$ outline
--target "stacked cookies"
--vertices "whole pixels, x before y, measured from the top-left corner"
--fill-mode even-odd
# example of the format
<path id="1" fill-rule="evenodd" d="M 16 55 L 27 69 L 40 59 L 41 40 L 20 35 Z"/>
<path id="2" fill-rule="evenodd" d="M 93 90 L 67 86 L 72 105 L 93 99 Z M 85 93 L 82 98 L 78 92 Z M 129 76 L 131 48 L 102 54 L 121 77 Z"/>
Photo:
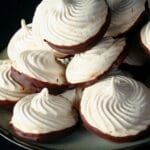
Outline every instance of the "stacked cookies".
<path id="1" fill-rule="evenodd" d="M 148 39 L 149 35 L 149 23 L 146 24 L 147 12 L 147 0 L 114 0 L 98 0 L 43 0 L 37 7 L 31 24 L 26 24 L 24 20 L 21 21 L 21 28 L 17 31 L 9 42 L 7 51 L 10 62 L 2 61 L 0 65 L 2 69 L 2 80 L 6 84 L 11 79 L 14 88 L 10 85 L 11 92 L 5 90 L 5 98 L 1 98 L 1 103 L 5 104 L 3 99 L 7 102 L 12 99 L 7 97 L 7 93 L 11 93 L 18 98 L 13 98 L 13 102 L 17 104 L 13 107 L 13 114 L 10 122 L 13 134 L 19 138 L 41 142 L 61 137 L 71 132 L 76 127 L 80 116 L 85 127 L 92 132 L 104 138 L 119 142 L 125 142 L 131 140 L 135 140 L 142 135 L 149 129 L 150 121 L 149 101 L 150 93 L 149 89 L 142 83 L 134 79 L 132 73 L 120 66 L 127 63 L 131 68 L 137 66 L 129 63 L 128 59 L 135 56 L 138 50 L 131 44 L 130 39 L 140 37 L 140 42 L 137 40 L 136 45 L 140 43 L 147 53 L 149 46 Z M 139 68 L 144 66 L 149 60 L 148 56 L 140 56 L 143 58 L 136 57 L 132 64 L 140 64 Z M 3 71 L 10 75 L 6 82 L 4 81 L 5 77 Z M 0 88 L 0 97 L 3 95 Z M 141 51 L 145 54 L 142 48 L 140 48 Z M 137 128 L 134 128 L 137 123 Z M 139 62 L 141 59 L 143 63 Z"/>

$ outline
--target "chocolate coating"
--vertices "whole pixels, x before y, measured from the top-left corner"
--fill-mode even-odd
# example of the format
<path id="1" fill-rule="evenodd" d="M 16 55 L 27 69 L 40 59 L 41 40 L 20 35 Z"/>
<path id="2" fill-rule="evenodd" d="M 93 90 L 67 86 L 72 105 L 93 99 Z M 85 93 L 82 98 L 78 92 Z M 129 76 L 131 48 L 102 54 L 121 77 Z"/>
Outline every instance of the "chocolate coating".
<path id="1" fill-rule="evenodd" d="M 0 108 L 2 108 L 10 110 L 14 107 L 13 106 L 18 102 L 16 101 L 4 100 L 5 101 L 1 100 L 0 101 Z"/>
<path id="2" fill-rule="evenodd" d="M 11 74 L 12 78 L 20 84 L 27 88 L 28 88 L 35 91 L 36 92 L 40 92 L 43 88 L 47 87 L 45 88 L 48 88 L 50 94 L 57 95 L 61 93 L 62 93 L 68 89 L 72 88 L 67 84 L 63 85 L 59 85 L 51 83 L 40 81 L 31 77 L 30 77 L 27 75 L 23 73 L 21 73 L 15 69 L 16 68 L 11 67 Z"/>
<path id="3" fill-rule="evenodd" d="M 77 125 L 75 125 L 71 127 L 64 129 L 60 131 L 57 131 L 48 133 L 40 134 L 26 133 L 17 128 L 12 124 L 10 124 L 12 134 L 22 140 L 27 141 L 32 140 L 30 141 L 40 142 L 44 142 L 53 141 L 57 139 L 61 138 L 70 134 L 77 128 Z"/>
<path id="4" fill-rule="evenodd" d="M 111 136 L 111 135 L 103 133 L 103 132 L 92 126 L 88 123 L 83 115 L 82 116 L 81 110 L 80 108 L 80 115 L 83 122 L 84 127 L 90 132 L 95 134 L 100 137 L 111 141 L 119 143 L 123 143 L 135 141 L 145 137 L 149 135 L 150 131 L 150 126 L 146 127 L 148 128 L 143 131 L 140 131 L 138 134 L 134 135 L 130 135 L 130 132 L 128 136 L 120 137 Z"/>
<path id="5" fill-rule="evenodd" d="M 59 52 L 71 55 L 78 53 L 84 52 L 85 51 L 89 49 L 95 45 L 100 41 L 107 30 L 110 23 L 111 17 L 111 13 L 109 7 L 108 9 L 108 13 L 106 19 L 106 20 L 103 26 L 102 26 L 97 34 L 90 38 L 86 41 L 83 43 L 78 44 L 80 45 L 66 46 L 61 45 L 56 45 L 45 39 L 43 40 L 48 43 L 49 46 L 57 51 L 59 51 Z"/>

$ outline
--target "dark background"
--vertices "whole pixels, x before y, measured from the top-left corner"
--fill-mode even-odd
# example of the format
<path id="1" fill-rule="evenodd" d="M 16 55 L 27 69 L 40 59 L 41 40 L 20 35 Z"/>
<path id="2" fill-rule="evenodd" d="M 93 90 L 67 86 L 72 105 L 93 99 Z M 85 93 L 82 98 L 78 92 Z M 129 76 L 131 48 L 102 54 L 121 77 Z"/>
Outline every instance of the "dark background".
<path id="1" fill-rule="evenodd" d="M 3 150 L 26 150 L 16 145 L 11 143 L 4 139 L 5 138 L 0 137 L 0 149 Z"/>
<path id="2" fill-rule="evenodd" d="M 16 31 L 16 30 L 20 28 L 20 21 L 23 17 L 25 19 L 27 23 L 31 23 L 32 21 L 32 17 L 33 17 L 36 6 L 40 3 L 41 0 L 1 0 L 0 9 L 0 51 L 7 46 L 8 42 L 11 37 Z M 6 140 L 1 137 L 0 138 L 0 149 L 3 150 L 23 150 L 23 148 L 21 148 L 13 144 L 12 144 Z"/>
<path id="3" fill-rule="evenodd" d="M 16 32 L 16 30 L 20 28 L 20 21 L 23 17 L 25 19 L 27 23 L 31 23 L 32 21 L 32 17 L 33 17 L 36 6 L 40 3 L 41 0 L 1 0 L 0 9 L 0 50 L 7 46 L 7 44 L 12 35 Z"/>
<path id="4" fill-rule="evenodd" d="M 27 23 L 31 23 L 32 22 L 32 18 L 34 14 L 35 9 L 37 5 L 38 4 L 39 4 L 41 0 L 1 0 L 0 9 L 0 50 L 1 50 L 6 47 L 11 37 L 16 31 L 16 30 L 20 28 L 20 21 L 23 17 L 25 19 Z M 8 150 L 23 150 L 23 148 L 21 148 L 11 143 L 4 139 L 5 138 L 0 137 L 0 149 L 3 150 L 3 149 Z M 139 146 L 136 150 L 150 149 L 150 145 L 148 144 L 144 146 Z"/>

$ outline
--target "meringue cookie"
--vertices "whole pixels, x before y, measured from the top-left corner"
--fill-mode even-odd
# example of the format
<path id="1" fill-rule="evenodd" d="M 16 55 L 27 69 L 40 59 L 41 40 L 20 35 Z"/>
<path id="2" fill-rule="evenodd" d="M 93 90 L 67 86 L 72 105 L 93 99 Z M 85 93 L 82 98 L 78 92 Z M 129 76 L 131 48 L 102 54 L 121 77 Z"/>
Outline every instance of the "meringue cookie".
<path id="1" fill-rule="evenodd" d="M 32 36 L 32 24 L 30 24 L 26 25 L 25 20 L 21 20 L 21 29 L 18 30 L 12 37 L 8 45 L 7 50 L 8 57 L 12 60 L 13 60 L 17 59 L 18 55 L 22 52 L 26 50 L 36 50 L 38 49 L 36 45 Z"/>
<path id="2" fill-rule="evenodd" d="M 12 37 L 8 44 L 7 51 L 8 57 L 12 60 L 16 60 L 20 53 L 27 50 L 39 50 L 52 51 L 56 57 L 65 57 L 66 55 L 62 53 L 58 52 L 54 50 L 50 47 L 49 46 L 45 41 L 44 43 L 44 40 L 39 41 L 37 36 L 33 36 L 32 31 L 32 24 L 30 24 L 26 25 L 26 23 L 24 19 L 22 19 L 21 22 L 21 29 L 18 30 Z"/>
<path id="3" fill-rule="evenodd" d="M 68 47 L 72 46 L 76 46 L 82 43 L 84 43 L 89 39 L 96 35 L 101 29 L 105 23 L 108 13 L 108 7 L 105 1 L 103 0 L 98 1 L 96 0 L 70 0 L 72 1 L 64 0 L 43 0 L 38 6 L 36 9 L 35 14 L 33 18 L 33 35 L 38 38 L 37 41 L 45 40 L 53 44 L 50 44 L 50 46 L 54 45 L 59 46 L 68 46 Z"/>
<path id="4" fill-rule="evenodd" d="M 107 77 L 110 76 L 114 76 L 119 75 L 133 78 L 132 74 L 129 72 L 119 68 L 115 68 L 111 70 L 107 75 Z"/>
<path id="5" fill-rule="evenodd" d="M 89 87 L 84 90 L 81 102 L 81 115 L 84 121 L 89 124 L 92 128 L 87 128 L 92 131 L 94 128 L 101 133 L 96 133 L 100 136 L 103 134 L 110 136 L 115 140 L 118 138 L 121 142 L 121 138 L 135 136 L 144 131 L 149 127 L 150 123 L 150 110 L 149 112 L 150 104 L 150 92 L 148 88 L 141 83 L 134 80 L 130 78 L 123 76 L 114 76 L 105 79 Z"/>
<path id="6" fill-rule="evenodd" d="M 116 0 L 118 1 L 107 0 L 108 3 L 111 9 L 112 15 L 112 17 L 110 25 L 105 35 L 105 36 L 109 36 L 116 37 L 120 35 L 124 34 L 130 30 L 135 24 L 139 19 L 144 12 L 145 10 L 145 6 L 146 0 Z"/>
<path id="7" fill-rule="evenodd" d="M 142 29 L 140 33 L 141 43 L 142 47 L 148 52 L 149 55 L 150 53 L 150 20 Z"/>
<path id="8" fill-rule="evenodd" d="M 109 38 L 105 38 L 99 42 L 96 46 L 84 53 L 78 54 L 75 55 L 72 59 L 68 65 L 66 69 L 66 77 L 68 81 L 69 82 L 73 84 L 83 83 L 86 82 L 91 81 L 97 78 L 102 75 L 109 70 L 119 57 L 122 53 L 124 50 L 126 45 L 126 41 L 124 38 L 118 39 Z"/>
<path id="9" fill-rule="evenodd" d="M 0 60 L 0 103 L 4 101 L 10 101 L 14 102 L 20 100 L 20 98 L 21 98 L 27 95 L 32 93 L 33 92 L 29 90 L 27 89 L 26 89 L 15 81 L 11 76 L 11 71 L 10 71 L 12 63 L 10 60 Z"/>
<path id="10" fill-rule="evenodd" d="M 72 104 L 67 100 L 63 97 L 59 96 L 53 96 L 49 94 L 47 89 L 43 89 L 40 93 L 30 95 L 25 97 L 15 105 L 13 112 L 13 115 L 10 123 L 16 128 L 25 133 L 34 134 L 45 134 L 52 133 L 56 131 L 60 131 L 73 126 L 78 122 L 78 119 L 76 111 L 72 108 Z"/>
<path id="11" fill-rule="evenodd" d="M 19 58 L 13 63 L 13 68 L 14 68 L 21 73 L 22 73 L 40 81 L 45 82 L 56 84 L 57 82 L 57 85 L 61 85 L 65 83 L 66 83 L 65 74 L 65 68 L 61 63 L 57 61 L 52 53 L 48 51 L 25 51 L 21 53 Z"/>

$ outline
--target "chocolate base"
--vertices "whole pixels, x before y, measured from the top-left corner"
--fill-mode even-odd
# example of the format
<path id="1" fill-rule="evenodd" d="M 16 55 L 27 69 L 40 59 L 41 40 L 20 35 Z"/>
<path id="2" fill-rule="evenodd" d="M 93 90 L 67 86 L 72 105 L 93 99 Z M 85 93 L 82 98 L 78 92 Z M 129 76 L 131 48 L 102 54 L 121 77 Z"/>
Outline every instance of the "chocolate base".
<path id="1" fill-rule="evenodd" d="M 43 88 L 48 88 L 50 94 L 57 95 L 66 91 L 67 90 L 72 88 L 72 87 L 68 85 L 70 84 L 59 85 L 51 83 L 40 81 L 31 77 L 30 77 L 27 75 L 23 73 L 21 73 L 15 69 L 16 68 L 11 67 L 11 75 L 14 80 L 25 87 L 32 90 L 36 92 L 40 92 Z"/>
<path id="2" fill-rule="evenodd" d="M 106 20 L 102 27 L 100 29 L 98 33 L 84 42 L 77 45 L 70 46 L 56 45 L 52 43 L 46 39 L 44 41 L 48 43 L 49 46 L 57 51 L 58 51 L 65 54 L 73 55 L 77 53 L 80 53 L 92 48 L 95 45 L 101 40 L 108 28 L 110 24 L 111 17 L 111 13 L 110 8 L 108 8 L 108 12 L 106 18 Z"/>
<path id="3" fill-rule="evenodd" d="M 9 109 L 7 110 L 12 110 L 14 106 L 17 102 L 18 101 L 5 100 L 0 100 L 0 108 Z"/>
<path id="4" fill-rule="evenodd" d="M 77 125 L 75 125 L 71 127 L 58 131 L 46 133 L 41 134 L 27 133 L 24 132 L 14 126 L 14 125 L 10 123 L 11 131 L 14 136 L 24 141 L 31 141 L 40 142 L 44 143 L 42 142 L 55 141 L 56 139 L 63 138 L 65 136 L 70 135 L 77 127 Z"/>
<path id="5" fill-rule="evenodd" d="M 119 143 L 123 143 L 135 141 L 145 138 L 148 136 L 149 136 L 150 132 L 150 126 L 146 127 L 148 128 L 142 131 L 139 131 L 139 133 L 135 135 L 130 135 L 130 132 L 128 136 L 126 136 L 118 137 L 103 133 L 103 132 L 94 127 L 89 124 L 82 113 L 80 111 L 80 115 L 83 122 L 83 126 L 90 132 L 95 134 L 100 137 L 111 141 L 114 142 Z"/>
<path id="6" fill-rule="evenodd" d="M 68 82 L 73 87 L 75 87 L 84 88 L 89 86 L 92 85 L 105 77 L 109 72 L 115 68 L 117 68 L 123 61 L 127 55 L 128 51 L 127 50 L 128 45 L 126 45 L 124 46 L 122 51 L 118 57 L 108 69 L 102 74 L 100 74 L 96 77 L 95 78 L 95 79 L 83 82 L 77 83 L 73 83 L 75 84 Z"/>

